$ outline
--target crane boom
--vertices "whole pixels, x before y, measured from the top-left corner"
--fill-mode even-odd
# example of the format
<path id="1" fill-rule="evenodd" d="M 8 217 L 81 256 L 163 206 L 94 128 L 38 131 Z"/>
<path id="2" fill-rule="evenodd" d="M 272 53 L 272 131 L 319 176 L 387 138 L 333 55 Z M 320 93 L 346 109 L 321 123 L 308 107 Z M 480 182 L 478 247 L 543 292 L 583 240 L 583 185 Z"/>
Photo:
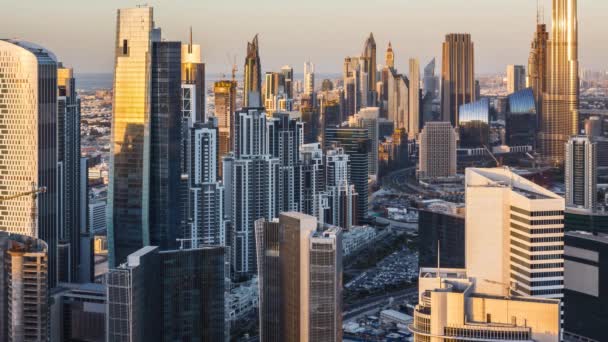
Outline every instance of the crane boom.
<path id="1" fill-rule="evenodd" d="M 47 189 L 45 186 L 40 187 L 36 187 L 36 183 L 32 182 L 32 190 L 8 196 L 0 196 L 0 203 L 26 196 L 31 196 L 32 201 L 31 212 L 31 229 L 30 236 L 37 237 L 37 221 L 38 217 L 37 208 L 37 198 L 39 194 L 46 193 Z"/>

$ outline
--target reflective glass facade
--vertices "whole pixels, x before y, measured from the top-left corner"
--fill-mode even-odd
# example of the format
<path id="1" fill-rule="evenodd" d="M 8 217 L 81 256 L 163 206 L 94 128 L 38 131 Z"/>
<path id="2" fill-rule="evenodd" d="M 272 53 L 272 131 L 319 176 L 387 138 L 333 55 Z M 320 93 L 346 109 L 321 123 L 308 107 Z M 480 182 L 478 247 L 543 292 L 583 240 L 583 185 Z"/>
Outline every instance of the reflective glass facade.
<path id="1" fill-rule="evenodd" d="M 460 146 L 466 148 L 474 148 L 488 146 L 489 140 L 490 105 L 488 98 L 484 98 L 478 101 L 460 106 L 459 113 L 459 124 Z"/>
<path id="2" fill-rule="evenodd" d="M 150 112 L 150 56 L 151 38 L 153 31 L 153 10 L 149 6 L 118 10 L 115 52 L 115 63 L 111 157 L 108 196 L 108 222 L 109 264 L 114 265 L 124 262 L 127 256 L 145 245 L 149 244 L 148 224 L 149 170 L 149 159 L 145 157 L 149 154 L 150 144 L 149 138 Z"/>
<path id="3" fill-rule="evenodd" d="M 510 146 L 535 146 L 537 127 L 537 111 L 533 88 L 528 88 L 514 93 L 508 96 L 506 116 L 506 143 Z"/>

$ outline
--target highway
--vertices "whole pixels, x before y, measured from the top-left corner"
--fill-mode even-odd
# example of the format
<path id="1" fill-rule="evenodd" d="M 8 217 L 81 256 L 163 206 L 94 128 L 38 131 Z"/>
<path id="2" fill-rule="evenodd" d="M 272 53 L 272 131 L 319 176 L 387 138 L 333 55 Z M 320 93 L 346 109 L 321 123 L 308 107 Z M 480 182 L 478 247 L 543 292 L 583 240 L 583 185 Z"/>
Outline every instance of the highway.
<path id="1" fill-rule="evenodd" d="M 416 295 L 418 290 L 416 286 L 403 290 L 363 299 L 353 304 L 346 305 L 343 314 L 343 322 L 357 317 L 371 311 L 375 311 L 389 304 L 391 297 L 395 301 L 401 301 L 409 297 Z"/>

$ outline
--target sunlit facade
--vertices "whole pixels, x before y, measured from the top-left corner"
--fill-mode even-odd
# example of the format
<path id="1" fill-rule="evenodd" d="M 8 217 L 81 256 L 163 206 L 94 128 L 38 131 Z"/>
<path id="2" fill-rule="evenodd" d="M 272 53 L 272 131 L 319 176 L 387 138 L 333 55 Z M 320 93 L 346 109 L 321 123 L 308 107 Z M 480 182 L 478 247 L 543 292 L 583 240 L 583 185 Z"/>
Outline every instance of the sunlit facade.
<path id="1" fill-rule="evenodd" d="M 410 139 L 415 139 L 420 132 L 420 65 L 418 59 L 413 58 L 409 60 L 409 110 L 407 131 Z"/>
<path id="2" fill-rule="evenodd" d="M 0 125 L 4 128 L 0 137 L 0 167 L 3 171 L 0 175 L 0 197 L 10 196 L 29 191 L 33 188 L 46 187 L 47 191 L 37 198 L 37 213 L 33 213 L 32 196 L 24 196 L 0 202 L 0 230 L 40 238 L 49 244 L 49 283 L 52 287 L 56 282 L 56 262 L 58 233 L 57 222 L 58 179 L 57 172 L 57 60 L 53 53 L 42 47 L 32 43 L 16 40 L 0 40 L 0 86 L 2 90 L 0 97 Z"/>
<path id="3" fill-rule="evenodd" d="M 262 100 L 262 91 L 261 87 L 262 83 L 261 74 L 261 69 L 259 51 L 258 35 L 256 35 L 251 42 L 248 42 L 247 49 L 247 54 L 245 62 L 244 71 L 243 107 L 259 107 L 263 105 Z"/>
<path id="4" fill-rule="evenodd" d="M 150 242 L 149 229 L 149 179 L 150 161 L 147 156 L 150 150 L 150 98 L 151 42 L 159 33 L 154 28 L 152 7 L 138 7 L 118 10 L 117 17 L 115 52 L 115 64 L 112 127 L 112 135 L 109 178 L 107 225 L 110 248 L 109 263 L 115 265 L 124 262 L 128 256 Z"/>
<path id="5" fill-rule="evenodd" d="M 578 56 L 578 33 L 577 0 L 553 0 L 552 34 L 548 45 L 549 49 L 547 61 L 547 76 L 546 92 L 543 96 L 543 104 L 540 124 L 539 145 L 542 155 L 551 161 L 562 164 L 564 158 L 564 147 L 570 136 L 578 134 L 579 79 L 578 74 L 579 67 Z"/>
<path id="6" fill-rule="evenodd" d="M 459 109 L 461 105 L 477 101 L 476 100 L 475 71 L 474 66 L 474 45 L 469 34 L 447 34 L 443 46 L 442 71 L 442 88 L 441 95 L 442 121 L 451 122 L 454 127 L 458 126 L 459 118 Z"/>

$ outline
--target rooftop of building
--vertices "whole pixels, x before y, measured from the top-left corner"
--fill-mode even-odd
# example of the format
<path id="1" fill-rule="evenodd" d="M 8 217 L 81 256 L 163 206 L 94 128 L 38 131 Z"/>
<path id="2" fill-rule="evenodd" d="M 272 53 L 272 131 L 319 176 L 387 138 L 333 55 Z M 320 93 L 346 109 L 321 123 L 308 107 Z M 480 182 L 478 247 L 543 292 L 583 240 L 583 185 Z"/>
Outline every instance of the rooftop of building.
<path id="1" fill-rule="evenodd" d="M 484 187 L 509 187 L 515 192 L 529 199 L 535 200 L 548 199 L 563 199 L 562 197 L 524 178 L 518 175 L 507 167 L 501 168 L 497 167 L 495 168 L 467 168 L 466 173 L 465 180 L 467 188 Z"/>
<path id="2" fill-rule="evenodd" d="M 565 232 L 566 236 L 570 236 L 578 238 L 584 239 L 601 243 L 608 244 L 608 234 L 604 233 L 595 233 L 583 231 L 572 231 L 568 232 Z"/>

